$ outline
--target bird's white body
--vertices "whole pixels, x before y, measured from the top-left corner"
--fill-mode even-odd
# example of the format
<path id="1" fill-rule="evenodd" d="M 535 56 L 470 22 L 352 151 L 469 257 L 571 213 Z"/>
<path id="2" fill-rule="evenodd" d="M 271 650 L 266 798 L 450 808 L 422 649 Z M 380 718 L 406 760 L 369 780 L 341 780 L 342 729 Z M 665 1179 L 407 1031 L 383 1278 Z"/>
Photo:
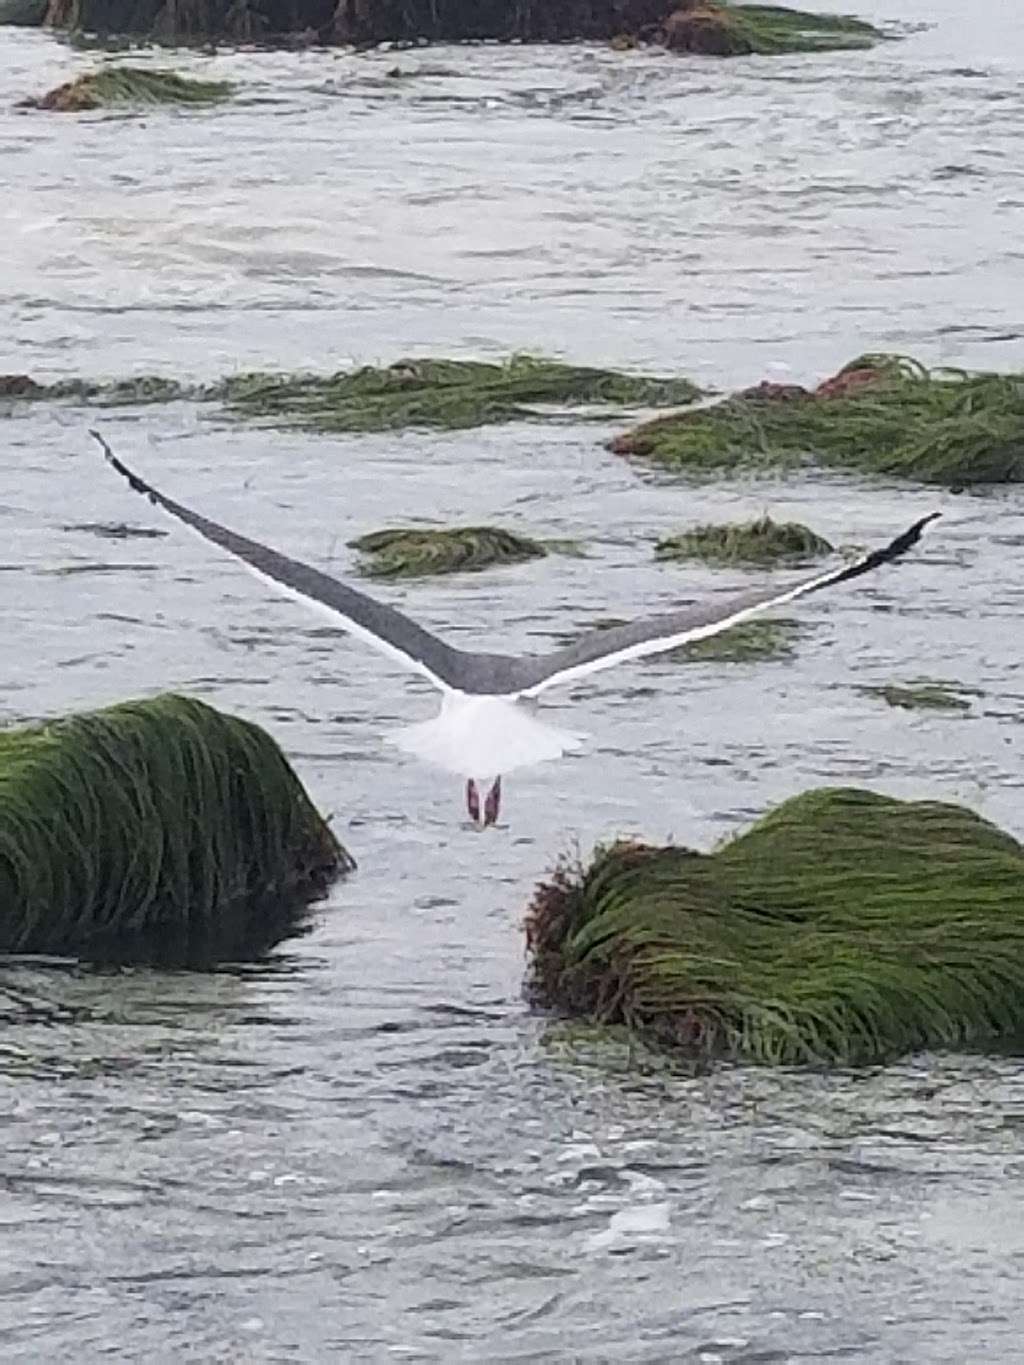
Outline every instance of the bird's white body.
<path id="1" fill-rule="evenodd" d="M 584 737 L 543 723 L 533 714 L 534 704 L 507 697 L 464 693 L 453 689 L 443 693 L 440 713 L 436 718 L 386 733 L 385 739 L 388 743 L 452 774 L 487 781 L 519 769 L 558 757 L 580 747 Z"/>

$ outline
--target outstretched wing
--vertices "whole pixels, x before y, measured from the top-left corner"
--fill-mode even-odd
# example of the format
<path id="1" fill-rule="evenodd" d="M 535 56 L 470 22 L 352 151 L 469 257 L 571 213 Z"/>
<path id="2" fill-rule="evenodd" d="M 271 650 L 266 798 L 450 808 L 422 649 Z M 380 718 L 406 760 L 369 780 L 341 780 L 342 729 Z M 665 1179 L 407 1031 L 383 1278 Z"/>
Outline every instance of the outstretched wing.
<path id="1" fill-rule="evenodd" d="M 303 563 L 238 534 L 163 495 L 126 466 L 97 432 L 92 431 L 109 464 L 138 492 L 214 544 L 239 558 L 262 580 L 315 608 L 325 609 L 334 623 L 410 670 L 419 673 L 444 692 L 463 688 L 466 657 L 399 611 Z"/>
<path id="2" fill-rule="evenodd" d="M 806 595 L 855 578 L 900 557 L 918 541 L 925 527 L 941 513 L 935 512 L 919 520 L 890 543 L 851 563 L 776 591 L 756 590 L 608 629 L 589 632 L 572 644 L 549 655 L 516 660 L 511 669 L 515 695 L 531 697 L 549 688 L 577 680 L 617 664 L 657 654 L 716 635 L 751 618 Z"/>

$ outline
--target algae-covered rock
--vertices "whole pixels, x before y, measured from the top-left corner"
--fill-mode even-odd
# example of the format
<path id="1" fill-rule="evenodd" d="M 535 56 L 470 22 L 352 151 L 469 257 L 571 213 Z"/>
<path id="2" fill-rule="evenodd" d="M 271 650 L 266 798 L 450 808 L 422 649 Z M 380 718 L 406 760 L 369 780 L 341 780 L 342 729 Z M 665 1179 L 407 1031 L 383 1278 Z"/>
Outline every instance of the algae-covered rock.
<path id="1" fill-rule="evenodd" d="M 627 1025 L 653 1040 L 692 1056 L 778 1064 L 868 1064 L 921 1048 L 977 1046 L 1020 1035 L 1024 1022 L 1024 849 L 1016 840 L 964 807 L 936 802 L 906 802 L 855 789 L 821 789 L 783 803 L 746 832 L 709 855 L 682 848 L 621 844 L 599 851 L 587 869 L 564 866 L 536 891 L 527 919 L 531 995 L 537 1003 L 571 1015 Z"/>
<path id="2" fill-rule="evenodd" d="M 866 46 L 883 35 L 859 20 L 758 5 L 697 4 L 695 0 L 548 0 L 542 4 L 525 4 L 520 0 L 346 0 L 325 6 L 321 0 L 259 0 L 258 5 L 230 0 L 49 0 L 45 22 L 52 27 L 76 33 L 143 35 L 165 41 L 207 39 L 276 42 L 289 46 L 338 43 L 364 47 L 384 42 L 407 43 L 495 40 L 523 42 L 612 41 L 622 50 L 647 41 L 677 50 L 722 55 L 818 50 L 828 47 Z"/>
<path id="3" fill-rule="evenodd" d="M 242 375 L 226 381 L 221 392 L 227 408 L 237 414 L 328 432 L 361 432 L 418 427 L 463 428 L 538 416 L 538 408 L 589 405 L 673 405 L 692 401 L 700 392 L 689 380 L 629 376 L 619 373 L 527 357 L 516 357 L 504 364 L 442 359 L 405 360 L 383 368 L 369 367 L 327 376 Z"/>
<path id="4" fill-rule="evenodd" d="M 0 398 L 13 400 L 4 410 L 13 411 L 22 403 L 45 401 L 76 401 L 95 406 L 124 406 L 185 400 L 221 403 L 226 414 L 239 418 L 330 433 L 396 430 L 413 427 L 458 429 L 505 421 L 557 417 L 578 407 L 679 406 L 699 396 L 698 388 L 685 378 L 653 378 L 516 356 L 504 364 L 441 359 L 405 360 L 386 367 L 369 367 L 330 374 L 249 373 L 232 376 L 214 384 L 191 385 L 152 374 L 105 382 L 76 378 L 46 384 L 22 374 L 0 375 Z"/>
<path id="5" fill-rule="evenodd" d="M 892 707 L 907 710 L 941 711 L 962 714 L 971 711 L 971 704 L 964 692 L 977 695 L 972 689 L 964 689 L 937 682 L 924 681 L 911 685 L 886 684 L 880 685 L 864 685 L 859 690 L 866 695 L 877 697 Z"/>
<path id="6" fill-rule="evenodd" d="M 229 98 L 233 88 L 229 83 L 201 81 L 181 76 L 169 70 L 123 65 L 108 65 L 64 83 L 39 98 L 24 101 L 24 107 L 63 112 L 81 112 L 116 106 L 143 106 L 164 105 L 203 106 L 221 102 Z"/>
<path id="7" fill-rule="evenodd" d="M 788 53 L 871 47 L 882 35 L 871 24 L 851 17 L 814 13 L 777 6 L 707 3 L 676 10 L 665 23 L 665 43 L 669 50 L 717 56 L 778 55 Z"/>
<path id="8" fill-rule="evenodd" d="M 801 523 L 778 523 L 766 516 L 747 523 L 705 524 L 659 541 L 654 552 L 658 560 L 698 560 L 714 565 L 751 565 L 760 567 L 803 563 L 832 552 L 833 546 Z"/>
<path id="9" fill-rule="evenodd" d="M 782 617 L 742 622 L 718 634 L 697 640 L 651 659 L 652 664 L 671 662 L 691 664 L 748 664 L 786 660 L 794 656 L 796 643 L 807 630 L 806 623 L 790 618 Z"/>
<path id="10" fill-rule="evenodd" d="M 368 576 L 383 578 L 414 577 L 479 570 L 497 565 L 523 562 L 544 556 L 548 551 L 541 543 L 499 528 L 485 526 L 446 529 L 394 528 L 366 534 L 349 542 L 349 546 L 370 557 L 364 571 Z"/>
<path id="11" fill-rule="evenodd" d="M 793 386 L 760 385 L 706 408 L 658 417 L 613 440 L 613 451 L 650 460 L 664 467 L 696 474 L 730 470 L 773 470 L 809 462 L 870 474 L 898 476 L 956 488 L 976 484 L 1024 481 L 1024 375 L 930 370 L 907 357 L 861 356 L 812 392 Z"/>
<path id="12" fill-rule="evenodd" d="M 169 695 L 66 718 L 36 727 L 0 731 L 0 951 L 61 953 L 192 962 L 256 954 L 299 927 L 304 907 L 354 865 L 312 804 L 275 742 L 261 728 L 189 699 Z"/>

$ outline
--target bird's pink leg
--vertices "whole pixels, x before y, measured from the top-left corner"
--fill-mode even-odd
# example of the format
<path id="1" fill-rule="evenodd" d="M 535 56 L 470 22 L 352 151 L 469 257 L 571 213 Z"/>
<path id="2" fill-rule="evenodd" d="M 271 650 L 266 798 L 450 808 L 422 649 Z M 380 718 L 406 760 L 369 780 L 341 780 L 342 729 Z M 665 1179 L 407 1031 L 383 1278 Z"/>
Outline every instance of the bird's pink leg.
<path id="1" fill-rule="evenodd" d="M 484 810 L 484 827 L 494 824 L 497 820 L 499 815 L 501 798 L 501 777 L 498 776 L 491 787 L 486 798 Z"/>
<path id="2" fill-rule="evenodd" d="M 479 824 L 480 818 L 480 804 L 479 793 L 475 782 L 471 777 L 466 784 L 466 802 L 468 814 L 473 822 Z"/>

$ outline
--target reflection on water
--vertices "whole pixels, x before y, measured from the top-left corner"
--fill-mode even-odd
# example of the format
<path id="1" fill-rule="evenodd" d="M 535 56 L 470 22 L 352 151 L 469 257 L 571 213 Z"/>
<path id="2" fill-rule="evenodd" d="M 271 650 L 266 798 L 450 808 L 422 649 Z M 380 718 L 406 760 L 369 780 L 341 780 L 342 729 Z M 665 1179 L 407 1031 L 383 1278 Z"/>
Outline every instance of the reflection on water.
<path id="1" fill-rule="evenodd" d="M 968 497 L 825 477 L 697 487 L 643 475 L 599 446 L 613 428 L 594 422 L 335 439 L 245 430 L 181 404 L 104 415 L 104 433 L 144 471 L 229 523 L 340 570 L 352 535 L 421 514 L 585 542 L 590 555 L 387 589 L 458 643 L 538 649 L 577 625 L 662 607 L 707 589 L 706 570 L 652 561 L 656 538 L 693 522 L 771 513 L 805 521 L 836 544 L 882 539 L 935 506 L 947 514 L 923 549 L 891 572 L 800 611 L 810 625 L 789 662 L 721 667 L 664 662 L 605 674 L 549 701 L 552 722 L 591 733 L 584 753 L 516 776 L 505 796 L 509 827 L 484 838 L 463 830 L 459 786 L 380 746 L 382 731 L 430 714 L 427 690 L 261 588 L 210 548 L 161 521 L 101 470 L 75 409 L 25 408 L 1 424 L 3 723 L 169 688 L 186 689 L 265 724 L 283 744 L 361 867 L 269 963 L 209 975 L 0 962 L 0 1355 L 33 1362 L 150 1355 L 154 1360 L 1016 1360 L 1022 1320 L 1017 1291 L 1024 1101 L 1017 1058 L 922 1058 L 854 1076 L 724 1070 L 694 1078 L 550 1030 L 523 1008 L 520 920 L 533 880 L 566 848 L 624 831 L 707 844 L 803 786 L 841 781 L 965 801 L 1019 833 L 1023 693 L 1016 639 L 1024 514 L 1014 491 Z M 159 372 L 206 380 L 237 368 L 335 365 L 439 350 L 478 355 L 530 349 L 734 382 L 825 373 L 866 347 L 905 348 L 931 361 L 1024 368 L 1017 274 L 1024 27 L 1013 0 L 990 0 L 983 25 L 946 0 L 911 0 L 895 17 L 936 24 L 871 54 L 714 64 L 574 48 L 181 56 L 180 66 L 239 80 L 250 99 L 212 113 L 48 119 L 9 107 L 89 61 L 40 34 L 7 30 L 0 45 L 2 369 L 48 377 Z M 925 676 L 979 689 L 969 718 L 890 710 L 860 689 Z"/>

